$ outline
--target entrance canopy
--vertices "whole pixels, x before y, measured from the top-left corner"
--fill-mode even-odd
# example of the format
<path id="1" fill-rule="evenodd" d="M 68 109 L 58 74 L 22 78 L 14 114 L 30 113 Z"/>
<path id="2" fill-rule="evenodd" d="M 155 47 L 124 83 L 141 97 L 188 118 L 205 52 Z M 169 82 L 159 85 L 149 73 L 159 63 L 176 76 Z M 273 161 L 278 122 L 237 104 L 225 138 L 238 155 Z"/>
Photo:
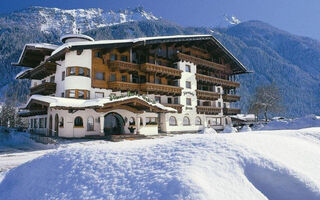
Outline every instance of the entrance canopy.
<path id="1" fill-rule="evenodd" d="M 68 98 L 57 97 L 37 95 L 32 95 L 26 105 L 20 109 L 29 110 L 31 112 L 35 109 L 39 110 L 39 107 L 51 108 L 67 110 L 75 110 L 94 109 L 98 112 L 108 112 L 112 110 L 118 109 L 122 109 L 130 111 L 135 113 L 152 112 L 160 113 L 163 112 L 177 112 L 177 110 L 163 105 L 159 103 L 155 103 L 148 99 L 137 95 L 125 97 L 121 97 L 117 99 L 104 98 L 92 99 L 88 100 Z"/>

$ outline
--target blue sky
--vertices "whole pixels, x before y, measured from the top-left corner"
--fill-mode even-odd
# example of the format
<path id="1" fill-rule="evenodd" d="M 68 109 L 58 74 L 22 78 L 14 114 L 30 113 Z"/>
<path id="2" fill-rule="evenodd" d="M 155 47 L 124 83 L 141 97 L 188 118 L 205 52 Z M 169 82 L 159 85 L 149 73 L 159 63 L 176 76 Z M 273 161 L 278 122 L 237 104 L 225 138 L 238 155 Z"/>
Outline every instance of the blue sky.
<path id="1" fill-rule="evenodd" d="M 130 0 L 1 0 L 0 13 L 5 13 L 35 5 L 40 6 L 54 7 L 70 9 L 73 8 L 101 8 L 105 10 L 114 9 L 118 9 L 130 7 L 132 8 L 141 5 L 147 10 L 151 11 L 156 15 L 177 23 L 184 26 L 210 26 L 217 25 L 224 14 L 233 15 L 237 16 L 241 21 L 254 20 L 261 20 L 279 28 L 295 34 L 312 37 L 320 40 L 320 0 L 159 0 L 155 1 L 147 0 L 140 0 L 136 1 Z"/>

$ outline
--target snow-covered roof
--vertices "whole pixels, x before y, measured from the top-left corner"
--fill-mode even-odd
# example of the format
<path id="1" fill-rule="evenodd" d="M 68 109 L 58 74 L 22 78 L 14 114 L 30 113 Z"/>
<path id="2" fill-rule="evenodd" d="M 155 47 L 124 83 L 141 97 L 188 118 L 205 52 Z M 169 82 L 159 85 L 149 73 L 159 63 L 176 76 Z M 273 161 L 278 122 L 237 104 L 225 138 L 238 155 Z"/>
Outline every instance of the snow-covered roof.
<path id="1" fill-rule="evenodd" d="M 29 99 L 25 106 L 21 109 L 24 109 L 34 100 L 46 103 L 48 103 L 50 108 L 56 107 L 77 108 L 85 108 L 102 107 L 108 104 L 110 104 L 127 100 L 139 99 L 147 103 L 151 106 L 154 106 L 162 110 L 164 110 L 170 112 L 177 112 L 177 110 L 170 107 L 167 107 L 159 103 L 154 103 L 147 101 L 142 97 L 137 95 L 125 97 L 117 99 L 111 99 L 108 97 L 104 98 L 90 99 L 86 100 L 82 99 L 77 99 L 58 97 L 49 96 L 37 95 L 32 95 Z"/>
<path id="2" fill-rule="evenodd" d="M 255 120 L 255 115 L 253 114 L 236 114 L 238 115 L 234 115 L 230 117 L 234 118 L 246 121 L 250 121 Z"/>
<path id="3" fill-rule="evenodd" d="M 23 75 L 29 71 L 30 71 L 33 69 L 31 68 L 23 70 L 22 71 L 18 73 L 15 77 L 15 79 L 19 79 L 19 77 Z"/>

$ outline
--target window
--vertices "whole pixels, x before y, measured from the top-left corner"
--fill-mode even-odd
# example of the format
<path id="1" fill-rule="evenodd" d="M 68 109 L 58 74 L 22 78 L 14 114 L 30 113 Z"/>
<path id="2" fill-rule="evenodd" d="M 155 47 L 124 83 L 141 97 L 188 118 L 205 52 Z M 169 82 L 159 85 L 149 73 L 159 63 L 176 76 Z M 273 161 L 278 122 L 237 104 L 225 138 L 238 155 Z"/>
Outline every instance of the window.
<path id="1" fill-rule="evenodd" d="M 146 83 L 146 76 L 141 75 L 140 78 L 140 83 Z"/>
<path id="2" fill-rule="evenodd" d="M 196 117 L 195 120 L 195 125 L 201 125 L 202 123 L 201 122 L 201 118 L 200 117 Z"/>
<path id="3" fill-rule="evenodd" d="M 186 88 L 190 88 L 191 90 L 191 82 L 190 81 L 186 81 Z"/>
<path id="4" fill-rule="evenodd" d="M 69 70 L 69 75 L 75 75 L 76 73 L 76 68 L 74 67 L 70 67 Z"/>
<path id="5" fill-rule="evenodd" d="M 80 90 L 78 92 L 78 98 L 80 99 L 84 99 L 85 97 L 84 91 Z"/>
<path id="6" fill-rule="evenodd" d="M 94 131 L 94 119 L 91 115 L 89 118 L 88 116 L 87 127 L 87 131 Z"/>
<path id="7" fill-rule="evenodd" d="M 81 76 L 85 76 L 85 72 L 84 68 L 79 68 L 78 71 L 78 75 Z"/>
<path id="8" fill-rule="evenodd" d="M 110 80 L 111 82 L 115 82 L 116 80 L 116 74 L 110 74 Z"/>
<path id="9" fill-rule="evenodd" d="M 143 126 L 143 119 L 144 118 L 140 117 L 140 125 Z"/>
<path id="10" fill-rule="evenodd" d="M 187 72 L 191 72 L 191 66 L 190 65 L 186 65 L 185 68 L 186 73 Z"/>
<path id="11" fill-rule="evenodd" d="M 44 128 L 47 128 L 47 118 L 44 118 Z"/>
<path id="12" fill-rule="evenodd" d="M 122 83 L 123 82 L 127 82 L 127 76 L 126 75 L 122 75 L 121 78 Z"/>
<path id="13" fill-rule="evenodd" d="M 82 118 L 78 116 L 78 118 L 77 116 L 74 120 L 74 127 L 83 127 L 83 122 Z"/>
<path id="14" fill-rule="evenodd" d="M 44 118 L 40 118 L 39 121 L 39 128 L 44 128 Z"/>
<path id="15" fill-rule="evenodd" d="M 167 99 L 168 104 L 172 104 L 172 98 L 170 97 L 168 97 L 168 101 Z"/>
<path id="16" fill-rule="evenodd" d="M 95 92 L 95 98 L 103 98 L 104 97 L 104 93 L 102 92 Z"/>
<path id="17" fill-rule="evenodd" d="M 65 118 L 61 117 L 60 116 L 59 127 L 64 127 L 64 119 Z"/>
<path id="18" fill-rule="evenodd" d="M 121 55 L 121 61 L 127 62 L 128 60 L 127 56 L 123 55 Z"/>
<path id="19" fill-rule="evenodd" d="M 31 119 L 30 122 L 30 128 L 33 128 L 33 119 Z"/>
<path id="20" fill-rule="evenodd" d="M 155 117 L 147 117 L 146 120 L 146 125 L 157 125 L 157 121 Z"/>
<path id="21" fill-rule="evenodd" d="M 184 117 L 183 120 L 183 125 L 185 126 L 189 126 L 190 124 L 190 119 L 188 117 Z"/>
<path id="22" fill-rule="evenodd" d="M 172 126 L 176 126 L 177 125 L 177 121 L 175 117 L 171 116 L 169 119 L 169 125 Z"/>
<path id="23" fill-rule="evenodd" d="M 51 76 L 50 79 L 50 83 L 54 83 L 55 79 L 55 76 Z"/>
<path id="24" fill-rule="evenodd" d="M 46 80 L 42 80 L 42 84 L 46 82 Z"/>
<path id="25" fill-rule="evenodd" d="M 69 96 L 67 97 L 71 98 L 75 98 L 76 97 L 75 90 L 69 90 Z"/>
<path id="26" fill-rule="evenodd" d="M 161 103 L 161 97 L 160 96 L 156 96 L 155 99 L 155 100 L 157 103 Z"/>
<path id="27" fill-rule="evenodd" d="M 161 84 L 161 78 L 160 77 L 156 77 L 155 80 L 156 85 L 157 84 Z"/>
<path id="28" fill-rule="evenodd" d="M 34 119 L 33 123 L 34 121 L 33 125 L 33 128 L 37 128 L 37 119 Z"/>
<path id="29" fill-rule="evenodd" d="M 218 107 L 221 108 L 221 102 L 218 102 Z"/>
<path id="30" fill-rule="evenodd" d="M 95 75 L 95 79 L 100 80 L 104 80 L 104 73 L 102 72 L 96 72 Z"/>
<path id="31" fill-rule="evenodd" d="M 177 96 L 175 99 L 174 97 L 174 104 L 179 104 L 179 100 Z"/>
<path id="32" fill-rule="evenodd" d="M 221 93 L 221 88 L 217 88 L 217 92 L 220 93 Z"/>
<path id="33" fill-rule="evenodd" d="M 191 102 L 191 98 L 186 98 L 186 105 L 192 106 L 190 105 L 192 105 Z"/>
<path id="34" fill-rule="evenodd" d="M 129 125 L 134 126 L 135 124 L 135 120 L 132 116 L 129 121 Z"/>
<path id="35" fill-rule="evenodd" d="M 62 81 L 66 80 L 65 79 L 65 71 L 63 71 L 62 74 Z"/>
<path id="36" fill-rule="evenodd" d="M 111 54 L 110 57 L 111 62 L 112 61 L 117 60 L 117 55 L 115 54 Z"/>
<path id="37" fill-rule="evenodd" d="M 64 97 L 64 94 L 66 93 L 62 92 L 61 95 L 61 97 Z"/>
<path id="38" fill-rule="evenodd" d="M 226 108 L 227 107 L 225 102 L 224 104 L 223 102 L 223 107 Z"/>
<path id="39" fill-rule="evenodd" d="M 95 55 L 95 57 L 100 58 L 102 58 L 102 53 L 100 52 L 96 52 Z"/>

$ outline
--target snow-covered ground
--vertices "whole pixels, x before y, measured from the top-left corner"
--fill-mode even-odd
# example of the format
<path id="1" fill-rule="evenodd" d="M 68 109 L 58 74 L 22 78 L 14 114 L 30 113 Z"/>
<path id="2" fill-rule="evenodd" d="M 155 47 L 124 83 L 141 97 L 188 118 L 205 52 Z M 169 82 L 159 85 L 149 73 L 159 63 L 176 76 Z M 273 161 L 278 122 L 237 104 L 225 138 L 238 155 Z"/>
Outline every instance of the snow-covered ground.
<path id="1" fill-rule="evenodd" d="M 10 170 L 0 184 L 0 199 L 125 199 L 247 199 L 293 199 L 320 199 L 320 127 L 296 130 L 257 131 L 223 134 L 187 134 L 170 137 L 113 143 L 102 141 L 96 141 L 77 143 L 72 143 Z"/>

